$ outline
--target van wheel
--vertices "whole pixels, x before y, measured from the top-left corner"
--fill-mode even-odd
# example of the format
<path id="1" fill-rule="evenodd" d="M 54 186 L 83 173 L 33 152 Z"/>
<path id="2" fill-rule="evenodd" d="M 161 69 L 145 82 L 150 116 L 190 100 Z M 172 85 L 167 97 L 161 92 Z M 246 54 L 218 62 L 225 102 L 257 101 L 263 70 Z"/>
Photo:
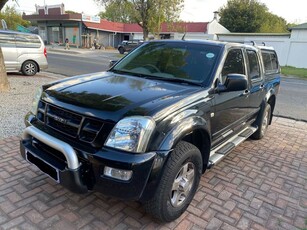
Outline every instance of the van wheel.
<path id="1" fill-rule="evenodd" d="M 28 76 L 32 76 L 36 74 L 38 70 L 37 64 L 35 62 L 31 61 L 27 61 L 23 63 L 22 68 L 22 70 L 21 68 L 23 74 Z"/>
<path id="2" fill-rule="evenodd" d="M 202 171 L 202 158 L 199 149 L 187 142 L 181 141 L 177 145 L 166 163 L 165 168 L 157 189 L 153 198 L 145 203 L 144 202 L 145 211 L 162 222 L 168 222 L 176 219 L 186 210 L 193 198 L 198 187 Z"/>
<path id="3" fill-rule="evenodd" d="M 119 53 L 121 54 L 125 54 L 123 53 L 125 52 L 123 47 L 120 47 L 119 49 Z"/>
<path id="4" fill-rule="evenodd" d="M 258 130 L 250 137 L 253 139 L 258 140 L 262 139 L 265 135 L 268 128 L 269 123 L 271 118 L 271 108 L 270 104 L 266 104 L 264 109 L 259 120 L 256 125 L 258 126 Z"/>

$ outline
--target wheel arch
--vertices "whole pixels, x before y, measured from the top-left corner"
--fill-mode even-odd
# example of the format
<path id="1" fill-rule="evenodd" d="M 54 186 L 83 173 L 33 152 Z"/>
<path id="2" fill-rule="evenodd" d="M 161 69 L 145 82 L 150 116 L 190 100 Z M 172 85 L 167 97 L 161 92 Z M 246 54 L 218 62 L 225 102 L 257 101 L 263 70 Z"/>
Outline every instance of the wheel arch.
<path id="1" fill-rule="evenodd" d="M 181 141 L 185 141 L 196 146 L 201 153 L 203 161 L 203 173 L 206 170 L 210 154 L 211 140 L 208 127 L 208 122 L 204 118 L 196 116 L 192 116 L 194 117 L 189 117 L 180 122 L 172 129 L 164 139 L 161 144 L 159 148 L 160 150 L 174 149 L 177 144 Z"/>

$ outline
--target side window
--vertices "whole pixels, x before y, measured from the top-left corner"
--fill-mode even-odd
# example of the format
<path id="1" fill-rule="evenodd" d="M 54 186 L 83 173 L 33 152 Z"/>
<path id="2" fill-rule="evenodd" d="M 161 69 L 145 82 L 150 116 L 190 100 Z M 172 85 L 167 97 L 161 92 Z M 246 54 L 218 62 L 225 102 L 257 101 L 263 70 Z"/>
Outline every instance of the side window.
<path id="1" fill-rule="evenodd" d="M 14 36 L 15 35 L 11 34 L 0 33 L 0 47 L 11 47 L 15 48 L 15 41 Z"/>
<path id="2" fill-rule="evenodd" d="M 245 74 L 244 62 L 242 50 L 240 49 L 233 49 L 228 52 L 222 71 L 222 83 L 224 84 L 227 75 L 236 73 L 237 74 Z"/>
<path id="3" fill-rule="evenodd" d="M 16 40 L 16 47 L 21 48 L 39 48 L 41 47 L 41 43 L 38 37 L 37 36 L 29 35 L 20 35 L 18 34 L 15 36 Z"/>
<path id="4" fill-rule="evenodd" d="M 251 80 L 256 80 L 260 78 L 261 78 L 259 62 L 258 60 L 257 53 L 255 51 L 251 50 L 247 50 L 248 63 L 249 69 L 249 73 Z"/>
<path id="5" fill-rule="evenodd" d="M 277 73 L 279 69 L 279 66 L 277 56 L 275 52 L 273 51 L 262 51 L 262 58 L 264 63 L 265 73 L 268 74 Z"/>

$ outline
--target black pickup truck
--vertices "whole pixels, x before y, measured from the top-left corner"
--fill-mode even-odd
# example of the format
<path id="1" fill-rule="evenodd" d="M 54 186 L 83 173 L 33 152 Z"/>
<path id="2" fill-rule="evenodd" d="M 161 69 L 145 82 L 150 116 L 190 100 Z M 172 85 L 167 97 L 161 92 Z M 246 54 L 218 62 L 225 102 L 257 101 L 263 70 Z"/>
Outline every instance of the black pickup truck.
<path id="1" fill-rule="evenodd" d="M 207 41 L 154 41 L 146 42 L 120 60 L 107 71 L 68 78 L 42 86 L 35 95 L 32 111 L 28 113 L 25 119 L 26 127 L 21 142 L 21 156 L 72 192 L 81 193 L 93 190 L 121 199 L 140 200 L 148 212 L 161 221 L 171 221 L 177 218 L 186 210 L 196 191 L 202 174 L 223 158 L 234 148 L 248 138 L 261 139 L 265 134 L 268 126 L 271 122 L 280 83 L 280 70 L 276 53 L 272 48 L 230 43 Z"/>

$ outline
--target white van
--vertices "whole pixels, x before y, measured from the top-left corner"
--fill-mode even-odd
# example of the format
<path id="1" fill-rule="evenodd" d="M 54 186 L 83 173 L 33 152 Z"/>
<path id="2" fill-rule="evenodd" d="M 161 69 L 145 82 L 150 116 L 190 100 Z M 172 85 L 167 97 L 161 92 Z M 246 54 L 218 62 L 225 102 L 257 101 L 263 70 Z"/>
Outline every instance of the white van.
<path id="1" fill-rule="evenodd" d="M 42 40 L 39 35 L 33 34 L 23 33 L 12 31 L 0 30 L 0 45 L 4 58 L 5 67 L 7 72 L 21 72 L 25 75 L 31 76 L 44 69 L 48 69 L 47 55 L 46 48 Z"/>

